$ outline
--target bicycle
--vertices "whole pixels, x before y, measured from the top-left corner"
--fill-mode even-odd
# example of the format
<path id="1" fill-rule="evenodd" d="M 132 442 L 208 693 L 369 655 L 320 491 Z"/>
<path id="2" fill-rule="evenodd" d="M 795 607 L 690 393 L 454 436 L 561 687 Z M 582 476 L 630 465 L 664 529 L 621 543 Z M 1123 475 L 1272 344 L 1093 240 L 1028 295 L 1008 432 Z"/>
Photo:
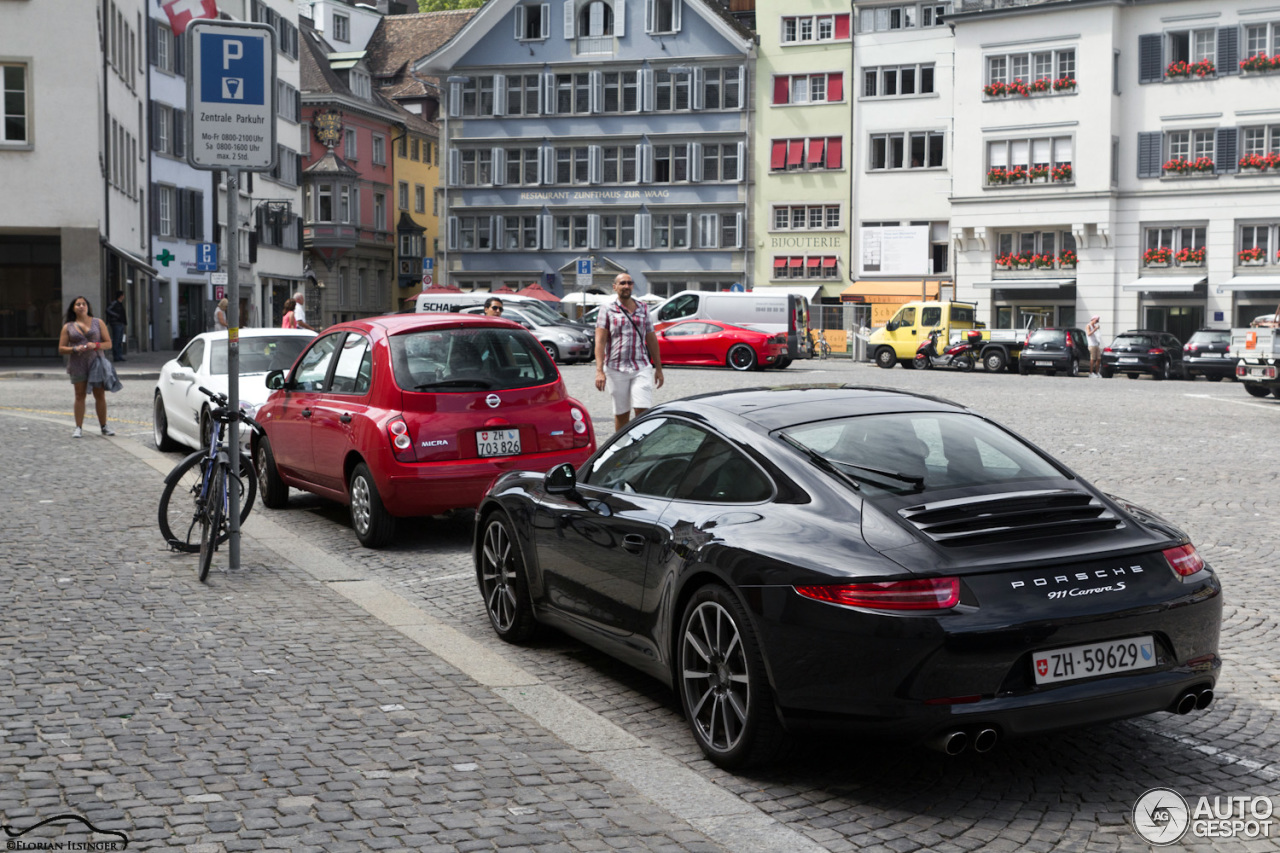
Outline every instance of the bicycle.
<path id="1" fill-rule="evenodd" d="M 229 508 L 229 483 L 239 490 L 242 499 L 240 517 L 241 524 L 247 519 L 256 497 L 257 481 L 249 454 L 240 451 L 240 475 L 231 472 L 229 452 L 223 441 L 223 427 L 235 417 L 260 435 L 264 432 L 259 424 L 243 412 L 232 415 L 227 408 L 229 398 L 200 386 L 199 390 L 216 404 L 210 414 L 209 443 L 205 449 L 193 452 L 175 466 L 166 477 L 158 510 L 158 522 L 162 536 L 172 550 L 200 554 L 199 580 L 206 581 L 216 547 L 229 538 L 229 526 L 226 518 Z"/>
<path id="2" fill-rule="evenodd" d="M 815 334 L 814 330 L 809 329 L 809 338 L 811 350 L 814 358 L 825 359 L 831 355 L 831 348 L 830 343 L 825 339 L 825 334 L 821 333 Z"/>

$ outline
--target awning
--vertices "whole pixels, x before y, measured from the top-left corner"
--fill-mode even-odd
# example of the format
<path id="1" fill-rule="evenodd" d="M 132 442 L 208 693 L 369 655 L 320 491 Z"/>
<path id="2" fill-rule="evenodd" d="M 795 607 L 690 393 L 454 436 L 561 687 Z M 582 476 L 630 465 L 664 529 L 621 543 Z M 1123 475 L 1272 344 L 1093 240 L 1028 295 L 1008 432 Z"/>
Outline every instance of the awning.
<path id="1" fill-rule="evenodd" d="M 840 296 L 842 302 L 900 304 L 924 298 L 935 300 L 939 298 L 940 284 L 938 280 L 920 281 L 922 280 L 908 281 L 897 280 L 891 281 L 860 280 L 842 290 Z"/>
<path id="2" fill-rule="evenodd" d="M 1139 278 L 1132 283 L 1123 285 L 1121 290 L 1132 292 L 1140 291 L 1155 292 L 1183 293 L 1192 291 L 1196 285 L 1206 283 L 1207 276 L 1192 277 L 1186 276 L 1148 276 Z"/>
<path id="3" fill-rule="evenodd" d="M 122 257 L 128 265 L 143 270 L 151 276 L 156 277 L 161 273 L 144 257 L 126 249 L 116 246 L 108 240 L 101 239 L 102 244 L 109 250 Z"/>
<path id="4" fill-rule="evenodd" d="M 822 262 L 822 257 L 816 257 L 812 256 L 807 259 L 807 266 L 813 268 L 821 266 Z"/>
<path id="5" fill-rule="evenodd" d="M 1005 279 L 990 281 L 975 282 L 973 287 L 996 290 L 1020 290 L 1055 289 L 1070 285 L 1075 285 L 1077 279 L 1071 278 L 1039 278 L 1035 279 Z"/>
<path id="6" fill-rule="evenodd" d="M 1216 286 L 1228 290 L 1275 290 L 1280 289 L 1280 275 L 1238 275 Z"/>
<path id="7" fill-rule="evenodd" d="M 758 295 L 766 294 L 789 295 L 797 295 L 812 303 L 816 303 L 821 295 L 824 287 L 820 285 L 803 286 L 759 285 L 754 288 L 752 292 Z"/>
<path id="8" fill-rule="evenodd" d="M 775 269 L 785 267 L 787 266 L 787 257 L 777 257 L 774 261 L 774 265 Z"/>

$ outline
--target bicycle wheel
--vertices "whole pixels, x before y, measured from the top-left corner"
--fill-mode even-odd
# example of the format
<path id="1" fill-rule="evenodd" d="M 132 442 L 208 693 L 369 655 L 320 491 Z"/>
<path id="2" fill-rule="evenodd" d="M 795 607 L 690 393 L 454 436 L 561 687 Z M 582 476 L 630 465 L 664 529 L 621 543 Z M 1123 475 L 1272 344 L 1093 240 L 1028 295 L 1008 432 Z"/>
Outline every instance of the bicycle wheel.
<path id="1" fill-rule="evenodd" d="M 225 502 L 227 498 L 226 491 L 229 477 L 226 469 L 220 466 L 216 469 L 204 510 L 200 514 L 201 542 L 200 540 L 199 581 L 205 582 L 210 570 L 213 556 L 216 551 L 218 543 L 226 538 L 225 527 Z"/>
<path id="2" fill-rule="evenodd" d="M 158 509 L 158 522 L 162 537 L 172 549 L 191 554 L 200 550 L 200 497 L 203 486 L 203 469 L 201 464 L 206 458 L 203 451 L 198 451 L 183 459 L 166 478 Z M 256 496 L 257 484 L 248 455 L 241 454 L 242 481 L 244 486 L 240 516 L 242 525 L 247 518 Z"/>

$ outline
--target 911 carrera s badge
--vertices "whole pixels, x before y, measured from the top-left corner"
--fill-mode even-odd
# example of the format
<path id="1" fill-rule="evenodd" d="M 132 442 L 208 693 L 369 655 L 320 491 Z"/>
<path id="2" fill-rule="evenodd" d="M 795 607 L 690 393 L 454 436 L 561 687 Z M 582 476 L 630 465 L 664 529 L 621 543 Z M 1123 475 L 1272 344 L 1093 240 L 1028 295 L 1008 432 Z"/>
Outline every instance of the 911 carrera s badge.
<path id="1" fill-rule="evenodd" d="M 491 408 L 497 408 L 501 403 L 501 398 L 496 394 L 491 394 L 486 397 L 486 404 Z"/>

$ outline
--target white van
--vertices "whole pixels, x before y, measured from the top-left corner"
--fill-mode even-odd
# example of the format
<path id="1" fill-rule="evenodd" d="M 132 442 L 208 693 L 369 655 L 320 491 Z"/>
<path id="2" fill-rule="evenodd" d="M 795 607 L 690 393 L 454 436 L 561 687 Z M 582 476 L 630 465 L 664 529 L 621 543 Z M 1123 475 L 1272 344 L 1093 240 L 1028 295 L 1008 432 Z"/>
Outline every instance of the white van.
<path id="1" fill-rule="evenodd" d="M 504 303 L 514 305 L 540 301 L 512 294 L 496 294 L 486 291 L 476 291 L 474 292 L 448 293 L 419 293 L 415 301 L 415 312 L 458 312 L 473 306 L 482 306 L 489 297 L 498 296 Z"/>
<path id="2" fill-rule="evenodd" d="M 740 292 L 682 291 L 661 304 L 655 311 L 655 327 L 660 330 L 677 321 L 694 318 L 714 320 L 774 333 L 785 332 L 788 340 L 788 356 L 776 366 L 785 367 L 793 359 L 810 357 L 808 303 L 801 295 L 758 292 Z"/>

